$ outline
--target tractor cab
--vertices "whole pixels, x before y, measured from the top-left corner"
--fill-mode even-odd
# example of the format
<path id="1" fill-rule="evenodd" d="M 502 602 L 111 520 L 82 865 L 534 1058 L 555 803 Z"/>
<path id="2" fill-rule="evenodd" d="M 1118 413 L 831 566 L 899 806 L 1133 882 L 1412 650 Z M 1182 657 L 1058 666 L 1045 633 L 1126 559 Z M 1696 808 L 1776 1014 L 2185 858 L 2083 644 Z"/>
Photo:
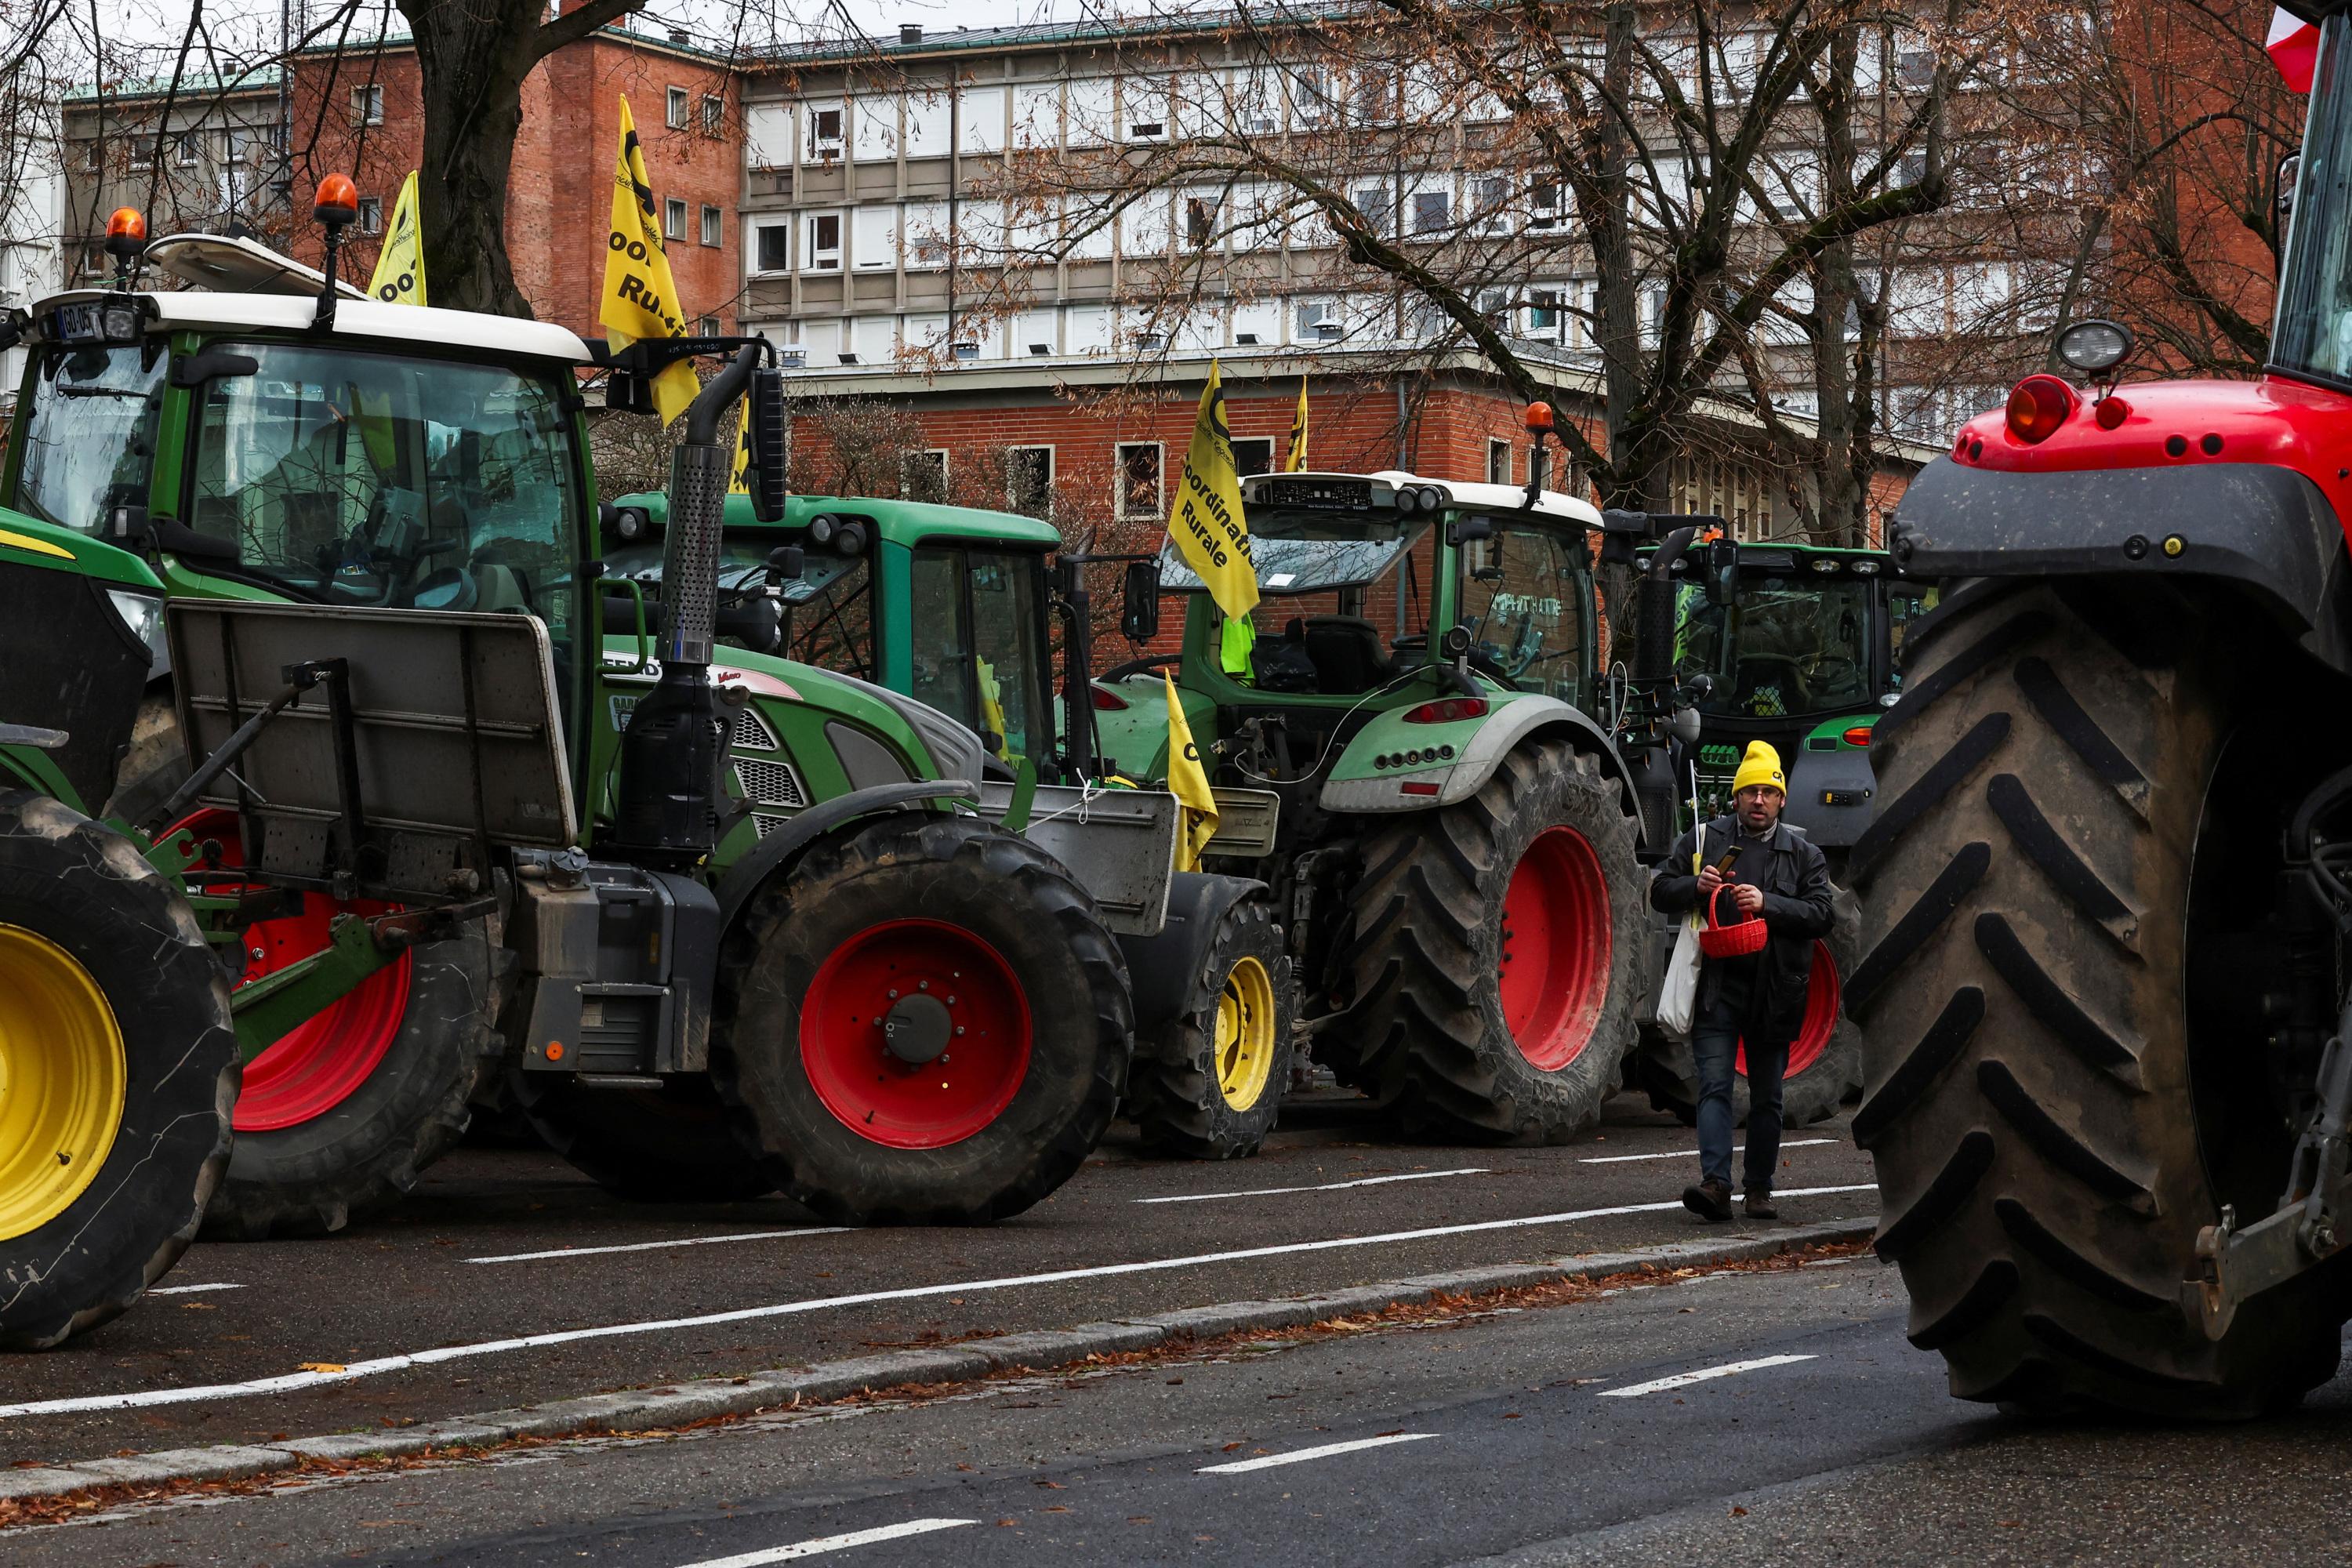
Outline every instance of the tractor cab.
<path id="1" fill-rule="evenodd" d="M 1158 667 L 1175 665 L 1185 700 L 1228 710 L 1263 741 L 1272 774 L 1288 781 L 1327 776 L 1344 748 L 1380 713 L 1440 700 L 1460 722 L 1517 693 L 1543 696 L 1582 710 L 1592 705 L 1598 624 L 1589 536 L 1602 525 L 1593 507 L 1556 492 L 1542 492 L 1532 506 L 1517 487 L 1433 481 L 1392 471 L 1375 475 L 1284 474 L 1246 477 L 1242 487 L 1259 595 L 1248 638 L 1237 638 L 1172 541 L 1158 563 L 1160 588 L 1181 595 L 1186 609 L 1181 652 L 1146 657 L 1111 671 L 1096 687 L 1104 751 L 1126 771 L 1150 775 L 1166 739 Z M 1426 763 L 1447 760 L 1446 740 L 1431 733 Z M 1423 747 L 1410 746 L 1411 765 L 1423 764 Z"/>
<path id="2" fill-rule="evenodd" d="M 1047 559 L 1062 542 L 1052 525 L 1017 515 L 913 501 L 803 496 L 789 497 L 781 521 L 761 522 L 745 494 L 725 501 L 718 628 L 735 646 L 847 675 L 914 699 L 946 714 L 980 737 L 985 775 L 1009 780 L 1025 759 L 1047 780 L 1076 778 L 1079 770 L 1053 708 Z M 603 528 L 607 575 L 630 582 L 655 605 L 660 594 L 667 497 L 652 493 L 625 496 L 605 509 Z M 624 630 L 630 609 L 623 600 L 606 600 L 607 629 Z"/>

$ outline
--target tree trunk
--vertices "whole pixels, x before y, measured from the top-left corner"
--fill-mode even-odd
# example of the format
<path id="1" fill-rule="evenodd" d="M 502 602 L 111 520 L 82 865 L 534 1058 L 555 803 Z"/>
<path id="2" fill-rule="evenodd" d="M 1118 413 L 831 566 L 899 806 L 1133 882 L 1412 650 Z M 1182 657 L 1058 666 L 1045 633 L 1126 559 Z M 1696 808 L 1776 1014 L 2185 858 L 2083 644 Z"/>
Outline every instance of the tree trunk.
<path id="1" fill-rule="evenodd" d="M 536 37 L 544 0 L 402 0 L 401 8 L 413 31 L 419 64 L 425 124 L 420 177 L 421 243 L 435 306 L 529 318 L 532 308 L 514 283 L 506 241 L 505 218 L 512 153 L 521 122 L 521 83 L 539 58 Z"/>

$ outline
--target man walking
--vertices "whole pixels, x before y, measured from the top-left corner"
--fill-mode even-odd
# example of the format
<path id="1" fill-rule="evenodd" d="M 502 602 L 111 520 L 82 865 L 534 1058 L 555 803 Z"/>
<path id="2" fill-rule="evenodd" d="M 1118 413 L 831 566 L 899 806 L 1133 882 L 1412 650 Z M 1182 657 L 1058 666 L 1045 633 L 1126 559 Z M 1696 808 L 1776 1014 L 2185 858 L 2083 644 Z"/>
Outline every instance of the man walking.
<path id="1" fill-rule="evenodd" d="M 1775 1218 L 1769 1199 L 1780 1151 L 1783 1080 L 1792 1043 L 1805 1015 L 1813 942 L 1832 929 L 1832 890 L 1822 852 L 1801 833 L 1779 822 L 1785 802 L 1785 779 L 1776 749 L 1753 741 L 1735 774 L 1733 812 L 1698 826 L 1675 842 L 1653 879 L 1653 908 L 1675 915 L 1705 909 L 1719 887 L 1732 889 L 1715 902 L 1718 922 L 1761 919 L 1768 935 L 1761 950 L 1737 958 L 1703 957 L 1692 1043 L 1701 1089 L 1697 1113 L 1701 1181 L 1683 1193 L 1684 1205 L 1707 1221 L 1731 1219 L 1732 1096 L 1736 1058 L 1744 1044 L 1750 1100 L 1744 1165 L 1746 1215 L 1751 1219 Z"/>

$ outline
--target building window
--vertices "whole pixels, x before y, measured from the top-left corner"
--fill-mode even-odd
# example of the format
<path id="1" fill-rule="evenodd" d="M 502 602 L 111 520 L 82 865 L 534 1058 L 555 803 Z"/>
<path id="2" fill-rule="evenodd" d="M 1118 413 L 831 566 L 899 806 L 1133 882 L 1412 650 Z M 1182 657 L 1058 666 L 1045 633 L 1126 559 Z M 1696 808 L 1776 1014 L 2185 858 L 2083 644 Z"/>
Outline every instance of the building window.
<path id="1" fill-rule="evenodd" d="M 1442 232 L 1451 225 L 1451 193 L 1443 190 L 1416 192 L 1412 197 L 1412 232 L 1418 236 Z"/>
<path id="2" fill-rule="evenodd" d="M 842 267 L 842 216 L 837 212 L 807 215 L 804 235 L 803 270 L 814 272 L 838 272 Z"/>
<path id="3" fill-rule="evenodd" d="M 708 338 L 723 335 L 723 323 L 719 316 L 707 315 L 699 318 L 697 330 L 698 335 Z"/>
<path id="4" fill-rule="evenodd" d="M 359 197 L 355 227 L 362 235 L 379 235 L 383 230 L 381 197 Z"/>
<path id="5" fill-rule="evenodd" d="M 725 100 L 719 95 L 705 94 L 700 100 L 700 127 L 703 136 L 716 138 L 722 134 L 725 120 Z"/>
<path id="6" fill-rule="evenodd" d="M 132 170 L 145 170 L 152 167 L 156 157 L 157 140 L 153 135 L 141 134 L 131 137 L 128 167 Z"/>
<path id="7" fill-rule="evenodd" d="M 1118 514 L 1122 519 L 1157 520 L 1163 515 L 1161 481 L 1162 448 L 1160 443 L 1120 444 L 1117 448 L 1119 480 Z"/>
<path id="8" fill-rule="evenodd" d="M 192 132 L 178 138 L 175 145 L 176 160 L 181 167 L 193 167 L 199 163 L 201 156 L 201 133 Z"/>
<path id="9" fill-rule="evenodd" d="M 688 204 L 680 198 L 667 198 L 664 205 L 664 237 L 667 240 L 682 241 L 687 237 Z"/>
<path id="10" fill-rule="evenodd" d="M 1208 247 L 1216 237 L 1218 223 L 1218 203 L 1215 197 L 1191 196 L 1186 198 L 1186 242 L 1192 248 L 1200 249 Z"/>
<path id="11" fill-rule="evenodd" d="M 810 104 L 807 110 L 807 145 L 805 156 L 809 161 L 824 161 L 841 158 L 844 149 L 844 109 L 836 100 L 827 104 Z"/>
<path id="12" fill-rule="evenodd" d="M 1566 188 L 1561 181 L 1538 181 L 1532 188 L 1528 226 L 1530 231 L 1543 231 L 1560 227 L 1567 217 Z"/>
<path id="13" fill-rule="evenodd" d="M 351 90 L 351 121 L 354 127 L 370 127 L 383 124 L 383 89 L 380 83 L 353 87 Z"/>
<path id="14" fill-rule="evenodd" d="M 720 207 L 706 204 L 700 207 L 700 227 L 699 241 L 702 246 L 715 247 L 722 245 L 724 216 Z"/>
<path id="15" fill-rule="evenodd" d="M 667 108 L 666 123 L 670 130 L 685 130 L 688 128 L 690 94 L 684 87 L 672 86 L 667 89 Z"/>
<path id="16" fill-rule="evenodd" d="M 1005 504 L 1009 511 L 1048 521 L 1052 511 L 1055 448 L 1050 446 L 1008 447 L 1005 453 Z"/>
<path id="17" fill-rule="evenodd" d="M 754 270 L 763 273 L 779 273 L 788 270 L 790 226 L 782 224 L 761 224 L 754 227 Z"/>
<path id="18" fill-rule="evenodd" d="M 945 502 L 948 494 L 949 454 L 942 448 L 901 453 L 900 462 L 900 491 L 902 499 L 925 502 Z"/>
<path id="19" fill-rule="evenodd" d="M 1489 438 L 1487 445 L 1486 482 L 1506 486 L 1511 482 L 1512 446 L 1507 439 Z"/>
<path id="20" fill-rule="evenodd" d="M 1357 186 L 1350 194 L 1353 204 L 1362 216 L 1367 228 L 1372 236 L 1384 237 L 1390 233 L 1391 200 L 1386 184 L 1372 184 Z"/>
<path id="21" fill-rule="evenodd" d="M 1232 444 L 1237 475 L 1244 476 L 1272 472 L 1274 441 L 1270 438 L 1234 439 Z"/>

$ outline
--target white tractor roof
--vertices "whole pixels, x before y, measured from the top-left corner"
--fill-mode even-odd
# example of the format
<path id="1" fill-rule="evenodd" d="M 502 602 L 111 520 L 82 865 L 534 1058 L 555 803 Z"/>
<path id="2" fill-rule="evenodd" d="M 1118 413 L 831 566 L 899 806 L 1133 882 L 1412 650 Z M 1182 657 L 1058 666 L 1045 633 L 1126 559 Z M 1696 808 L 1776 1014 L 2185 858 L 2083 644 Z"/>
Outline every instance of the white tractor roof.
<path id="1" fill-rule="evenodd" d="M 249 242 L 208 236 L 173 236 L 151 246 L 151 258 L 180 276 L 209 286 L 185 290 L 142 292 L 161 330 L 301 331 L 314 322 L 321 274 Z M 510 317 L 384 303 L 340 289 L 332 331 L 335 338 L 375 339 L 403 345 L 444 347 L 504 358 L 521 357 L 582 364 L 591 361 L 585 343 L 570 330 L 553 324 Z M 103 300 L 110 290 L 86 288 L 59 293 L 42 300 L 35 311 L 36 323 L 55 304 Z"/>
<path id="2" fill-rule="evenodd" d="M 1445 492 L 1457 504 L 1502 510 L 1525 510 L 1525 486 L 1428 479 L 1402 470 L 1384 470 L 1371 476 L 1395 484 L 1432 485 Z M 1560 517 L 1597 530 L 1601 524 L 1601 511 L 1590 503 L 1559 491 L 1540 490 L 1534 510 L 1540 514 Z"/>

